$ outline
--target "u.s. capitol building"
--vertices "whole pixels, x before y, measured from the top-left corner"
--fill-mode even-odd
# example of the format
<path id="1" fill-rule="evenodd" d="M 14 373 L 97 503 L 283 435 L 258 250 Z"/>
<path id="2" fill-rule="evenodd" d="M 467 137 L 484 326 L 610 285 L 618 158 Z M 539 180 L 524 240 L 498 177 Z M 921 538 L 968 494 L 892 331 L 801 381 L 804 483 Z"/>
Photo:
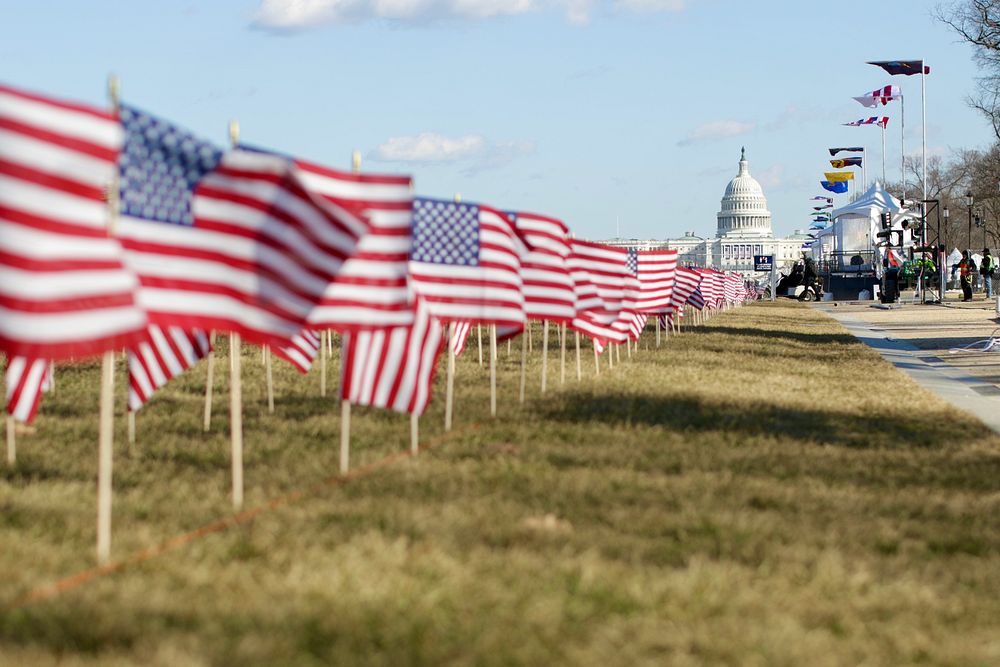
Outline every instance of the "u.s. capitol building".
<path id="1" fill-rule="evenodd" d="M 715 238 L 702 238 L 689 231 L 683 238 L 660 240 L 614 239 L 603 242 L 610 245 L 643 249 L 673 248 L 678 250 L 680 264 L 753 273 L 753 255 L 774 255 L 777 268 L 786 269 L 802 256 L 802 245 L 811 239 L 805 232 L 799 230 L 786 238 L 774 238 L 770 212 L 760 183 L 751 176 L 744 148 L 741 153 L 738 173 L 729 183 L 721 200 L 721 209 L 717 214 L 717 229 Z"/>

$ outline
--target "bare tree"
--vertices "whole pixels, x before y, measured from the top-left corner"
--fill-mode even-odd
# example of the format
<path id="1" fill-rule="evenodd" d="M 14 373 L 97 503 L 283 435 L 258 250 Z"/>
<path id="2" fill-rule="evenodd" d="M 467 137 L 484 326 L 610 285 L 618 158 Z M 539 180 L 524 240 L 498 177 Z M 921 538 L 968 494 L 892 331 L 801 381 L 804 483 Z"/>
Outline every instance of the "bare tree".
<path id="1" fill-rule="evenodd" d="M 940 5 L 933 11 L 934 17 L 948 26 L 973 47 L 974 53 L 973 58 L 985 75 L 979 79 L 980 90 L 967 98 L 968 104 L 983 115 L 991 122 L 996 138 L 1000 141 L 1000 0 L 963 0 L 949 4 Z"/>

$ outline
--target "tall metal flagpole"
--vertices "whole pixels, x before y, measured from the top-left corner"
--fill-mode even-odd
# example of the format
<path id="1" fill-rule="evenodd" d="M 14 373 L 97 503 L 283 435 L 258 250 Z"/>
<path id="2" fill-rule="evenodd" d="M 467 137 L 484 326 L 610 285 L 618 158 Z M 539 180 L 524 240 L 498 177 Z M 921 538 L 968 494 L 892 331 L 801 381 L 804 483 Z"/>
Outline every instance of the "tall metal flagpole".
<path id="1" fill-rule="evenodd" d="M 342 398 L 341 405 L 340 462 L 340 473 L 346 475 L 349 471 L 351 416 L 351 404 L 349 399 Z M 352 172 L 356 174 L 360 173 L 361 167 L 361 152 L 356 150 L 352 152 Z M 341 362 L 342 368 L 346 355 L 343 345 L 347 341 L 342 335 L 342 347 Z"/>
<path id="2" fill-rule="evenodd" d="M 867 163 L 867 157 L 866 148 L 862 146 L 862 167 L 864 186 L 865 192 L 868 188 L 866 167 Z"/>
<path id="3" fill-rule="evenodd" d="M 902 199 L 906 199 L 906 185 L 905 162 L 905 113 L 904 98 L 901 94 L 899 97 L 901 113 L 900 116 L 901 138 L 901 177 Z"/>
<path id="4" fill-rule="evenodd" d="M 922 199 L 927 199 L 927 177 L 926 168 L 927 164 L 926 151 L 926 97 L 925 93 L 926 67 L 923 59 L 921 59 L 921 92 L 922 114 Z"/>
<path id="5" fill-rule="evenodd" d="M 886 137 L 885 139 L 886 123 L 884 122 L 879 122 L 882 133 L 882 186 L 885 187 L 886 181 Z"/>
<path id="6" fill-rule="evenodd" d="M 231 332 L 230 337 L 230 363 L 231 385 L 230 389 L 231 449 L 232 500 L 234 509 L 241 510 L 243 503 L 244 490 L 243 475 L 243 438 L 242 415 L 241 358 L 241 337 L 239 333 Z M 230 145 L 235 148 L 239 142 L 239 123 L 232 119 L 229 124 Z"/>

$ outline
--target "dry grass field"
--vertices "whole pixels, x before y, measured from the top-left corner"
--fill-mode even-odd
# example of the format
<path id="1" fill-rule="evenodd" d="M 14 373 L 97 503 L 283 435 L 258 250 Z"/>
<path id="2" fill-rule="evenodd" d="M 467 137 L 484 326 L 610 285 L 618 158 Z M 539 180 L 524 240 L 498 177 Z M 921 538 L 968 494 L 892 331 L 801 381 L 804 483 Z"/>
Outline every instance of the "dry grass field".
<path id="1" fill-rule="evenodd" d="M 557 355 L 550 357 L 550 392 L 540 397 L 538 345 L 531 361 L 527 404 L 517 406 L 518 358 L 500 349 L 499 418 L 489 418 L 487 371 L 477 365 L 474 341 L 458 364 L 456 430 L 443 435 L 443 372 L 437 377 L 436 398 L 423 423 L 423 440 L 436 446 L 343 484 L 315 487 L 337 473 L 339 423 L 334 362 L 330 398 L 319 398 L 317 372 L 305 377 L 276 362 L 277 414 L 266 414 L 259 350 L 244 349 L 247 508 L 302 490 L 313 489 L 289 504 L 43 601 L 21 606 L 10 604 L 29 590 L 93 566 L 98 366 L 94 364 L 59 369 L 57 394 L 46 398 L 33 433 L 20 436 L 17 468 L 0 469 L 0 665 L 807 665 L 1000 665 L 1000 437 L 925 393 L 817 311 L 792 302 L 740 308 L 646 351 L 595 378 L 590 347 L 585 348 L 583 382 L 571 370 L 560 387 Z M 139 413 L 137 446 L 125 446 L 123 415 L 116 444 L 113 557 L 120 558 L 231 514 L 226 413 L 218 412 L 210 435 L 201 431 L 202 364 L 162 391 Z M 366 465 L 408 448 L 406 416 L 355 409 L 352 465 Z M 218 372 L 217 409 L 226 407 L 227 378 Z"/>

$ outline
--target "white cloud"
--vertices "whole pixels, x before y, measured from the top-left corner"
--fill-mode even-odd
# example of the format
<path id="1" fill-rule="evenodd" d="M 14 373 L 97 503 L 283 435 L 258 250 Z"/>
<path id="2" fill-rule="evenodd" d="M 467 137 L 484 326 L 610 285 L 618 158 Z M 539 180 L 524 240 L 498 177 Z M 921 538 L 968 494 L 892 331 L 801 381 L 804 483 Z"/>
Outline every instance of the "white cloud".
<path id="1" fill-rule="evenodd" d="M 698 126 L 691 130 L 677 145 L 682 146 L 692 145 L 692 144 L 739 136 L 753 131 L 756 127 L 756 123 L 733 120 L 722 120 L 708 122 Z"/>
<path id="2" fill-rule="evenodd" d="M 685 8 L 685 0 L 616 0 L 615 5 L 620 8 L 638 12 L 680 11 Z"/>
<path id="3" fill-rule="evenodd" d="M 379 19 L 406 22 L 423 22 L 442 19 L 465 19 L 480 20 L 503 16 L 511 16 L 546 10 L 562 11 L 570 22 L 586 24 L 597 6 L 611 6 L 619 10 L 644 13 L 682 10 L 685 5 L 684 0 L 261 0 L 252 22 L 253 27 L 281 32 L 307 29 L 330 23 L 347 23 Z"/>
<path id="4" fill-rule="evenodd" d="M 488 145 L 482 136 L 474 135 L 452 138 L 433 133 L 422 133 L 416 136 L 404 137 L 393 137 L 382 144 L 374 151 L 373 158 L 380 161 L 395 162 L 440 163 L 458 161 L 482 154 Z"/>
<path id="5" fill-rule="evenodd" d="M 472 174 L 505 166 L 517 158 L 534 153 L 535 143 L 528 141 L 516 141 L 490 142 L 481 135 L 471 134 L 454 138 L 435 133 L 427 132 L 412 136 L 391 137 L 369 154 L 374 161 L 416 164 L 463 164 L 465 173 Z"/>
<path id="6" fill-rule="evenodd" d="M 784 184 L 784 169 L 782 165 L 773 165 L 770 167 L 766 168 L 759 172 L 754 172 L 754 176 L 764 189 L 778 188 Z"/>

